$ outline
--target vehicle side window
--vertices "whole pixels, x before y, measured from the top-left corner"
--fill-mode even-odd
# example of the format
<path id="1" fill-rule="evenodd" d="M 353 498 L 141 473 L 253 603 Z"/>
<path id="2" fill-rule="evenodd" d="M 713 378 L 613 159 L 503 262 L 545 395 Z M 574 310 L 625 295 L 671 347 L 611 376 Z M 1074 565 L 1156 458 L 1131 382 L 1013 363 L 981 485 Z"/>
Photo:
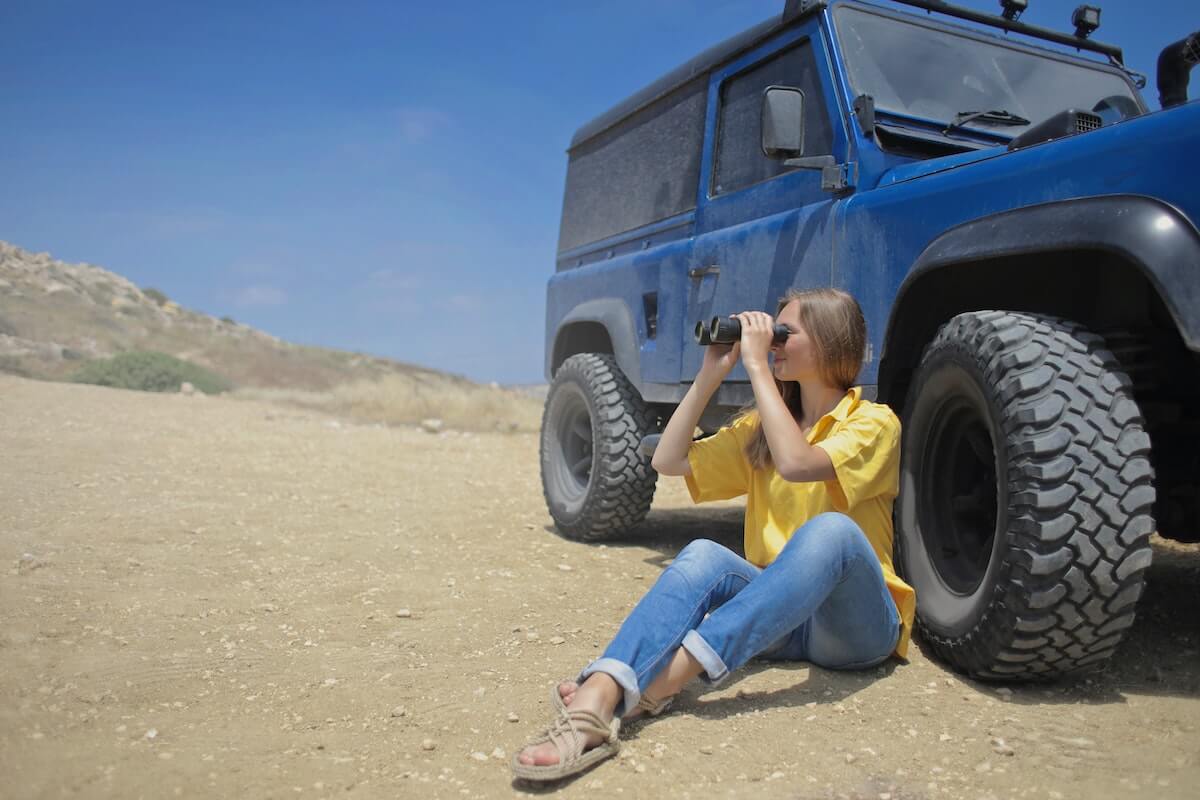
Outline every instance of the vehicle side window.
<path id="1" fill-rule="evenodd" d="M 707 76 L 701 76 L 570 150 L 558 251 L 568 250 L 691 210 L 696 204 L 706 112 Z"/>
<path id="2" fill-rule="evenodd" d="M 795 168 L 783 167 L 782 160 L 769 158 L 761 150 L 761 109 L 763 92 L 769 85 L 799 87 L 805 94 L 805 156 L 831 154 L 832 132 L 827 115 L 811 44 L 806 40 L 775 56 L 727 79 L 721 87 L 713 194 L 727 193 L 778 176 Z"/>

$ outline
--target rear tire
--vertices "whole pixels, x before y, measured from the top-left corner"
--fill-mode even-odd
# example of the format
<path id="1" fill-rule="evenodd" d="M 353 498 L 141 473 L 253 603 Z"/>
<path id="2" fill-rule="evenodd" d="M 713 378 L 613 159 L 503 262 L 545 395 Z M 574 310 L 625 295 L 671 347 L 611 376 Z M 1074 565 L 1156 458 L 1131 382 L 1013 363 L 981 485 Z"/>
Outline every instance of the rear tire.
<path id="1" fill-rule="evenodd" d="M 569 538 L 586 541 L 614 539 L 644 520 L 653 499 L 657 475 L 650 465 L 650 457 L 639 452 L 641 438 L 656 431 L 656 418 L 609 354 L 581 353 L 566 359 L 555 374 L 544 408 L 540 445 L 542 483 L 548 509 L 560 531 Z"/>
<path id="2" fill-rule="evenodd" d="M 898 557 L 902 572 L 917 591 L 919 631 L 937 654 L 958 669 L 981 679 L 1051 678 L 1095 666 L 1109 658 L 1131 623 L 1151 556 L 1154 495 L 1149 439 L 1126 377 L 1100 337 L 1067 320 L 1021 313 L 982 311 L 958 315 L 943 326 L 922 357 L 905 410 L 901 492 L 897 503 Z"/>

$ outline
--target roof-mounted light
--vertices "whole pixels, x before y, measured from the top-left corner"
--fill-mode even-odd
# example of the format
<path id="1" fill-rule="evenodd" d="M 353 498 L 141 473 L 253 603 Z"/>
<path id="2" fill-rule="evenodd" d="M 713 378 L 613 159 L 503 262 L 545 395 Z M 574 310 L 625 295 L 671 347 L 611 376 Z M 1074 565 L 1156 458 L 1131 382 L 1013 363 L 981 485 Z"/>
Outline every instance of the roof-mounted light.
<path id="1" fill-rule="evenodd" d="M 1092 6 L 1080 6 L 1072 16 L 1076 24 L 1076 32 L 1072 34 L 1032 25 L 1009 16 L 1009 8 L 1015 18 L 1019 6 L 1023 11 L 1028 5 L 1028 0 L 1000 0 L 1005 12 L 1003 16 L 954 5 L 946 0 L 893 0 L 894 2 L 991 26 L 1072 47 L 1079 50 L 1104 54 L 1117 66 L 1123 66 L 1122 50 L 1116 46 L 1084 38 L 1099 27 L 1100 9 Z M 787 8 L 799 3 L 803 0 L 787 0 Z M 824 4 L 827 0 L 809 0 Z"/>
<path id="2" fill-rule="evenodd" d="M 1027 8 L 1028 4 L 1028 0 L 999 0 L 1003 10 L 1002 15 L 1005 20 L 1016 21 Z"/>
<path id="3" fill-rule="evenodd" d="M 1075 27 L 1075 36 L 1079 38 L 1086 38 L 1100 26 L 1100 18 L 1101 8 L 1087 5 L 1081 5 L 1074 10 L 1072 17 L 1072 23 Z"/>

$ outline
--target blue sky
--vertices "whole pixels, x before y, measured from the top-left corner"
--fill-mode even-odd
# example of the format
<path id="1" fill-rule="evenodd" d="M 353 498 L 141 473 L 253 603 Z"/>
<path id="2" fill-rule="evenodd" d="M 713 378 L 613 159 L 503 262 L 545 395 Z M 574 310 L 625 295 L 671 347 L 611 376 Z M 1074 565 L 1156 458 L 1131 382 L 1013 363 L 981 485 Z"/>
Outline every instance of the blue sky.
<path id="1" fill-rule="evenodd" d="M 552 274 L 568 142 L 575 128 L 697 52 L 780 11 L 784 0 L 666 0 L 459 2 L 62 2 L 6 3 L 0 14 L 5 45 L 0 50 L 0 239 L 65 260 L 99 264 L 204 313 L 232 317 L 292 341 L 369 352 L 489 381 L 517 383 L 542 381 L 545 280 Z M 1098 38 L 1124 46 L 1128 65 L 1150 76 L 1146 97 L 1155 109 L 1154 66 L 1159 49 L 1200 27 L 1200 9 L 1193 0 L 1107 1 Z M 1065 30 L 1077 0 L 1032 0 L 1024 21 Z M 993 0 L 959 0 L 986 12 L 999 9 Z M 1199 71 L 1192 76 L 1191 97 L 1198 97 Z"/>

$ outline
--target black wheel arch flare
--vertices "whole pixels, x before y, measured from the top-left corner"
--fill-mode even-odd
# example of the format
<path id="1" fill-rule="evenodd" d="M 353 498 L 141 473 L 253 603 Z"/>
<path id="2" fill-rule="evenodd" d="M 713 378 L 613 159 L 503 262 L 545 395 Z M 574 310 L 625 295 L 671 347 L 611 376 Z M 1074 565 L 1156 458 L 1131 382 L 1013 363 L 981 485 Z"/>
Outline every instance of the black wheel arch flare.
<path id="1" fill-rule="evenodd" d="M 923 250 L 899 288 L 889 317 L 880 366 L 880 397 L 902 404 L 908 377 L 923 348 L 940 325 L 956 313 L 987 307 L 1020 307 L 1069 315 L 1052 297 L 1022 305 L 1022 295 L 1035 287 L 1010 285 L 1005 288 L 1017 302 L 1006 303 L 1002 297 L 975 306 L 944 293 L 945 280 L 985 262 L 1064 258 L 1083 252 L 1096 254 L 1134 271 L 1163 306 L 1185 348 L 1200 354 L 1200 235 L 1192 221 L 1174 207 L 1154 198 L 1137 195 L 1108 195 L 1051 202 L 1012 210 L 965 222 L 939 235 Z M 935 300 L 929 288 L 935 285 L 941 287 Z"/>
<path id="2" fill-rule="evenodd" d="M 546 378 L 551 379 L 564 360 L 580 352 L 606 352 L 611 354 L 626 377 L 636 388 L 641 388 L 640 355 L 635 317 L 625 302 L 617 297 L 591 299 L 572 308 L 557 325 L 552 346 L 546 353 Z M 601 342 L 603 335 L 607 336 L 607 343 Z"/>

